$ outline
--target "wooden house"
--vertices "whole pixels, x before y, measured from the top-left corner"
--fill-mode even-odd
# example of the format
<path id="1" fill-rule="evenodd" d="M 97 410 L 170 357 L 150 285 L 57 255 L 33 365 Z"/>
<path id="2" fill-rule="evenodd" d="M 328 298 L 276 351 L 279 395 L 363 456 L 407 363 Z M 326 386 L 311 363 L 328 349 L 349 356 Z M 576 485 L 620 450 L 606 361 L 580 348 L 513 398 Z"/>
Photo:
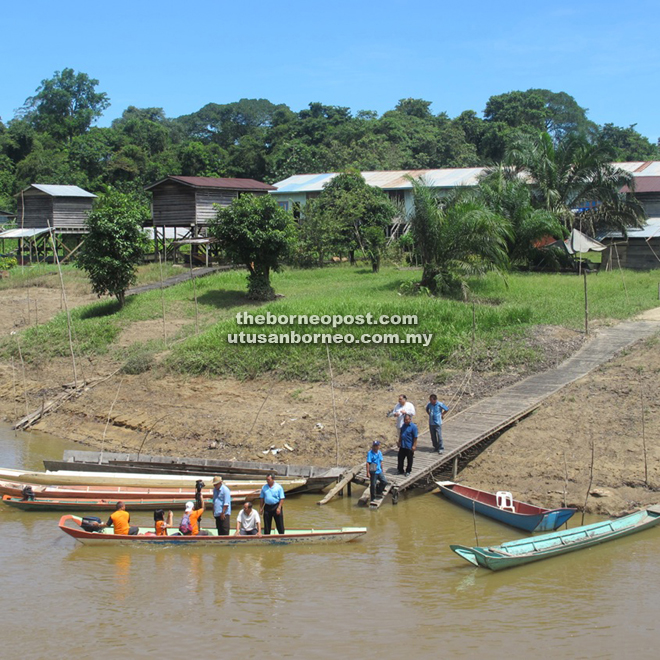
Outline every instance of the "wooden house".
<path id="1" fill-rule="evenodd" d="M 16 195 L 17 201 L 16 223 L 19 228 L 33 229 L 51 228 L 56 234 L 81 234 L 86 233 L 86 219 L 96 195 L 72 185 L 56 185 L 32 184 Z"/>
<path id="2" fill-rule="evenodd" d="M 660 217 L 649 218 L 645 227 L 640 229 L 628 229 L 626 238 L 619 232 L 610 232 L 600 238 L 601 242 L 609 248 L 603 253 L 601 269 L 626 268 L 637 270 L 648 270 L 660 268 Z"/>
<path id="3" fill-rule="evenodd" d="M 173 176 L 168 177 L 144 188 L 152 193 L 152 227 L 181 227 L 190 228 L 192 237 L 197 237 L 217 212 L 213 205 L 229 206 L 233 200 L 242 194 L 253 194 L 260 195 L 276 189 L 272 186 L 252 179 Z"/>

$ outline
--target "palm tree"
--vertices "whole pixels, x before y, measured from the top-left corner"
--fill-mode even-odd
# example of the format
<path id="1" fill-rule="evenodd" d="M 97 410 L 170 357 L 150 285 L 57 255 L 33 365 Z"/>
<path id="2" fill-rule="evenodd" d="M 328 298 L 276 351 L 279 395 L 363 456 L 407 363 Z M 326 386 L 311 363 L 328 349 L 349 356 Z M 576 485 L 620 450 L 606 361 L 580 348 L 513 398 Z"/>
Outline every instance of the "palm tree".
<path id="1" fill-rule="evenodd" d="M 420 285 L 429 288 L 432 292 L 465 299 L 467 292 L 467 278 L 492 270 L 503 271 L 508 268 L 507 243 L 511 236 L 510 223 L 461 191 L 443 197 L 438 191 L 426 186 L 422 179 L 409 178 L 413 188 L 413 206 L 408 217 L 412 234 L 423 264 L 423 273 Z"/>
<path id="2" fill-rule="evenodd" d="M 508 253 L 512 263 L 521 266 L 539 263 L 547 258 L 547 253 L 534 246 L 542 239 L 549 236 L 556 239 L 564 236 L 565 230 L 555 214 L 545 209 L 534 207 L 530 187 L 510 168 L 501 165 L 488 171 L 474 191 L 475 198 L 492 211 L 511 222 L 512 235 L 508 245 Z"/>
<path id="3" fill-rule="evenodd" d="M 645 218 L 643 207 L 635 198 L 633 194 L 620 192 L 624 186 L 634 191 L 634 180 L 631 174 L 612 165 L 609 161 L 610 154 L 604 146 L 591 143 L 584 135 L 570 134 L 557 143 L 546 133 L 535 134 L 520 134 L 512 143 L 505 157 L 505 163 L 518 169 L 531 177 L 534 205 L 556 215 L 569 231 L 578 223 L 574 209 L 578 209 L 589 203 L 596 203 L 590 212 L 582 216 L 583 224 L 594 232 L 598 228 L 610 228 L 625 231 L 627 227 L 642 226 Z"/>

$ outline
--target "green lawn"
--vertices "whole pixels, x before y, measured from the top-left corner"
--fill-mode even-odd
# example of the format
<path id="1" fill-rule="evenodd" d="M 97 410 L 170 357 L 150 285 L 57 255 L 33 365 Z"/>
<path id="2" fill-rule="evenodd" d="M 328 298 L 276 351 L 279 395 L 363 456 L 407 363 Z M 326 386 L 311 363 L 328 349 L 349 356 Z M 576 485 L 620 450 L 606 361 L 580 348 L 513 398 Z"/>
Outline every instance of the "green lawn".
<path id="1" fill-rule="evenodd" d="M 200 333 L 194 337 L 195 312 L 193 284 L 189 282 L 164 290 L 166 317 L 187 319 L 188 324 L 177 342 L 170 341 L 165 367 L 179 372 L 252 378 L 268 372 L 284 378 L 324 379 L 327 371 L 326 345 L 239 345 L 227 343 L 228 334 L 243 331 L 267 333 L 295 331 L 301 335 L 307 333 L 352 333 L 359 338 L 364 333 L 433 333 L 433 339 L 427 349 L 420 345 L 396 345 L 334 344 L 329 346 L 335 371 L 358 370 L 365 378 L 382 382 L 422 372 L 442 373 L 445 368 L 464 368 L 470 363 L 474 301 L 475 337 L 473 358 L 478 361 L 488 357 L 489 369 L 536 360 L 539 356 L 524 342 L 525 334 L 536 324 L 554 324 L 580 330 L 584 323 L 584 286 L 582 277 L 568 274 L 511 274 L 506 280 L 494 275 L 470 282 L 473 301 L 466 303 L 423 296 L 400 296 L 399 289 L 402 282 L 419 279 L 420 271 L 386 268 L 374 276 L 369 269 L 340 266 L 322 269 L 285 271 L 273 276 L 273 286 L 284 298 L 260 306 L 245 299 L 245 271 L 222 272 L 196 281 Z M 129 298 L 122 311 L 112 300 L 73 310 L 75 336 L 80 354 L 111 352 L 117 334 L 134 322 L 160 318 L 163 313 L 160 290 Z M 660 304 L 657 299 L 660 272 L 615 271 L 588 275 L 590 319 L 624 319 Z M 415 314 L 419 321 L 418 326 L 345 326 L 334 329 L 317 325 L 242 327 L 236 323 L 236 313 L 243 311 L 255 314 L 300 315 Z M 23 332 L 21 343 L 26 359 L 68 354 L 66 320 L 61 314 L 49 323 Z M 148 348 L 155 351 L 167 348 L 157 335 Z M 5 341 L 3 353 L 13 352 L 15 342 Z"/>

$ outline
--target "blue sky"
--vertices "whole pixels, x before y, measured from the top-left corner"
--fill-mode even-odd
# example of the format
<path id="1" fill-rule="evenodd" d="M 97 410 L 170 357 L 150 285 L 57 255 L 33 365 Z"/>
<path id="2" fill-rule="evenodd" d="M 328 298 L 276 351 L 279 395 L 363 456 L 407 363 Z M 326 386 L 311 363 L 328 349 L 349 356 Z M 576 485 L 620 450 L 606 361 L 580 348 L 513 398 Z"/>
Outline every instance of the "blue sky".
<path id="1" fill-rule="evenodd" d="M 225 103 L 244 98 L 266 98 L 299 111 L 313 101 L 381 112 L 391 109 L 400 98 L 413 97 L 431 101 L 434 113 L 445 111 L 452 117 L 469 108 L 481 114 L 490 95 L 538 87 L 570 93 L 589 113 L 589 118 L 599 123 L 637 124 L 637 129 L 653 141 L 659 138 L 660 8 L 656 1 L 639 0 L 632 6 L 609 0 L 542 3 L 512 1 L 448 2 L 385 0 L 376 3 L 342 0 L 327 2 L 246 3 L 199 0 L 195 2 L 91 2 L 38 0 L 27 5 L 6 2 L 1 13 L 5 27 L 0 45 L 0 116 L 6 123 L 41 82 L 67 66 L 99 80 L 98 89 L 107 93 L 112 103 L 99 123 L 106 126 L 129 105 L 163 108 L 169 117 L 193 112 L 209 102 Z"/>

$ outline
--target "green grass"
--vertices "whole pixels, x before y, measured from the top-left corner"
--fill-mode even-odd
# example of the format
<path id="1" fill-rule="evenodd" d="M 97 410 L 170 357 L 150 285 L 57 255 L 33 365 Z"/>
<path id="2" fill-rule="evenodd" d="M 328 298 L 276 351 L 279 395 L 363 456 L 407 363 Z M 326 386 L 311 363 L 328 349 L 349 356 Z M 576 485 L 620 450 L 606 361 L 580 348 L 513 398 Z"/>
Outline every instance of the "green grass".
<path id="1" fill-rule="evenodd" d="M 270 333 L 354 333 L 431 333 L 435 336 L 428 349 L 420 345 L 361 345 L 334 344 L 329 346 L 334 372 L 358 371 L 364 379 L 385 382 L 427 371 L 442 379 L 445 370 L 466 368 L 472 351 L 475 362 L 493 370 L 540 359 L 539 353 L 524 340 L 534 324 L 552 324 L 580 330 L 584 322 L 584 280 L 574 275 L 538 274 L 511 274 L 506 281 L 494 275 L 470 282 L 476 323 L 474 349 L 472 345 L 473 303 L 398 294 L 401 283 L 419 279 L 420 271 L 386 268 L 374 276 L 369 269 L 343 266 L 311 270 L 288 270 L 273 276 L 273 286 L 286 297 L 260 306 L 245 299 L 245 271 L 230 271 L 195 280 L 201 333 L 172 344 L 165 365 L 170 369 L 185 373 L 252 378 L 269 372 L 286 379 L 317 380 L 327 378 L 327 354 L 325 345 L 245 345 L 227 344 L 227 334 L 243 331 Z M 80 354 L 100 354 L 110 351 L 120 331 L 135 322 L 160 318 L 162 313 L 161 291 L 157 290 L 130 298 L 121 311 L 113 301 L 93 304 L 73 311 L 75 334 Z M 624 319 L 657 305 L 659 272 L 615 271 L 588 275 L 590 320 Z M 238 326 L 235 315 L 241 311 L 293 315 L 417 314 L 418 326 L 346 326 L 335 329 L 318 326 Z M 26 359 L 68 354 L 65 317 L 61 314 L 49 323 L 23 332 L 20 342 Z M 166 318 L 183 318 L 189 323 L 180 336 L 192 333 L 195 314 L 193 282 L 189 282 L 164 290 Z M 15 341 L 6 341 L 0 349 L 6 354 L 15 352 Z"/>

